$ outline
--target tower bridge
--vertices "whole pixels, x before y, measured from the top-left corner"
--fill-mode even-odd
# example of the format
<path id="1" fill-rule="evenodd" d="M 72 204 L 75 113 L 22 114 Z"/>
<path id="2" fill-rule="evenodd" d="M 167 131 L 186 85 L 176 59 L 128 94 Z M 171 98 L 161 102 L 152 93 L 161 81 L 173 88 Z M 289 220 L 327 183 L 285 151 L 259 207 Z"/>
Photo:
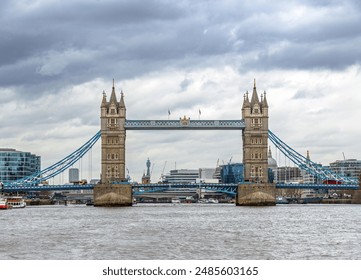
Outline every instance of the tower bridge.
<path id="1" fill-rule="evenodd" d="M 117 184 L 113 182 L 126 182 L 125 169 L 126 130 L 133 130 L 208 130 L 212 129 L 221 130 L 242 130 L 244 175 L 245 181 L 253 183 L 238 186 L 237 205 L 275 205 L 275 185 L 268 182 L 268 159 L 267 154 L 268 150 L 268 104 L 265 91 L 259 100 L 255 80 L 251 100 L 247 91 L 244 97 L 242 112 L 242 117 L 238 120 L 193 120 L 185 116 L 177 120 L 126 120 L 126 109 L 123 91 L 118 102 L 113 81 L 113 85 L 109 102 L 104 91 L 101 106 L 101 182 L 94 189 L 94 203 L 98 206 L 132 205 L 131 185 Z"/>
<path id="2" fill-rule="evenodd" d="M 124 94 L 120 91 L 120 100 L 116 97 L 114 81 L 109 101 L 104 91 L 100 109 L 100 122 L 101 130 L 77 150 L 58 162 L 37 173 L 13 182 L 4 184 L 1 188 L 8 192 L 20 191 L 82 189 L 94 189 L 94 202 L 96 206 L 132 206 L 132 200 L 133 189 L 139 188 L 139 184 L 132 186 L 127 180 L 125 173 L 126 130 L 240 130 L 242 134 L 242 147 L 244 170 L 244 183 L 223 186 L 222 184 L 212 184 L 208 185 L 202 184 L 204 188 L 223 190 L 227 192 L 236 194 L 236 205 L 275 205 L 275 188 L 339 189 L 355 191 L 361 203 L 361 195 L 358 180 L 337 174 L 328 169 L 313 162 L 299 154 L 270 131 L 268 127 L 269 113 L 269 108 L 265 92 L 258 96 L 255 80 L 251 97 L 247 90 L 244 96 L 240 119 L 236 120 L 193 120 L 185 116 L 175 120 L 127 120 L 126 115 L 126 110 Z M 81 158 L 96 142 L 101 138 L 101 179 L 98 185 L 64 185 L 42 186 L 38 184 L 63 172 Z M 273 184 L 268 181 L 268 142 L 269 138 L 280 151 L 300 168 L 312 175 L 323 180 L 331 180 L 336 181 L 338 185 L 280 184 Z M 164 185 L 149 184 L 141 187 L 150 188 L 164 188 Z"/>

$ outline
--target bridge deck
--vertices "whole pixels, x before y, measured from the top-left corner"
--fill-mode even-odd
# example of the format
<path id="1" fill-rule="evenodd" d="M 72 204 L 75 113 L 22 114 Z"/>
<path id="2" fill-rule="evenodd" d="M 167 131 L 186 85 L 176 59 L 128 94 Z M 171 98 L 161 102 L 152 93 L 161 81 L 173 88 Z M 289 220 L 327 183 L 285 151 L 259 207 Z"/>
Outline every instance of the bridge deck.
<path id="1" fill-rule="evenodd" d="M 181 119 L 179 120 L 126 120 L 125 125 L 125 130 L 193 130 L 241 130 L 245 128 L 244 120 L 199 120 Z"/>
<path id="2" fill-rule="evenodd" d="M 220 190 L 228 192 L 235 192 L 238 184 L 212 183 L 203 183 L 199 184 L 193 183 L 180 183 L 176 184 L 138 184 L 132 185 L 132 189 L 146 189 L 148 190 L 152 189 L 157 190 L 163 189 L 182 188 L 204 188 L 216 190 Z M 95 185 L 91 184 L 84 185 L 52 185 L 36 186 L 32 185 L 14 186 L 4 186 L 0 191 L 8 192 L 31 191 L 43 191 L 72 190 L 93 189 Z M 291 184 L 277 183 L 276 186 L 277 189 L 322 189 L 345 190 L 358 190 L 360 186 L 351 184 L 332 185 L 322 184 Z"/>

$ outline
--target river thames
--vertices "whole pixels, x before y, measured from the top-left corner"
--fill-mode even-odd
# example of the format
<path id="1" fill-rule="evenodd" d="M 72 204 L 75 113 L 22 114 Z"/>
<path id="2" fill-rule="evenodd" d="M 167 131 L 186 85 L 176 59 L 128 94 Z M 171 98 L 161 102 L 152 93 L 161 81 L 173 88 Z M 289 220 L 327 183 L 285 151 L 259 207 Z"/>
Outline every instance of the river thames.
<path id="1" fill-rule="evenodd" d="M 23 209 L 13 209 L 0 212 L 1 241 L 0 252 L 1 260 L 134 260 L 213 260 L 249 259 L 256 260 L 361 260 L 361 205 L 278 205 L 274 207 L 237 207 L 233 205 L 217 204 L 208 205 L 200 204 L 139 204 L 133 207 L 121 208 L 100 208 L 89 206 L 30 206 Z"/>

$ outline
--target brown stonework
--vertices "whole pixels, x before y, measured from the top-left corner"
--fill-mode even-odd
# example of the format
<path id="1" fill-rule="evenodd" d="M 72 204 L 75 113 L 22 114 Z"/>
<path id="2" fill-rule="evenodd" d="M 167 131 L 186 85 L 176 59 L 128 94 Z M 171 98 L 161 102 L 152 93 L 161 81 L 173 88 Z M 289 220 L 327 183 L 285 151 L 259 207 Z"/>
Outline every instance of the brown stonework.
<path id="1" fill-rule="evenodd" d="M 98 183 L 94 188 L 94 206 L 111 207 L 128 206 L 132 206 L 133 199 L 132 196 L 132 188 L 130 184 L 120 184 Z"/>
<path id="2" fill-rule="evenodd" d="M 352 192 L 354 193 L 350 194 L 352 195 L 351 203 L 354 204 L 361 204 L 361 175 L 360 173 L 358 180 L 359 178 L 359 189 Z"/>
<path id="3" fill-rule="evenodd" d="M 272 206 L 276 205 L 276 200 L 275 195 L 276 191 L 275 184 L 267 183 L 261 184 L 242 184 L 238 185 L 237 191 L 236 204 L 238 206 Z"/>

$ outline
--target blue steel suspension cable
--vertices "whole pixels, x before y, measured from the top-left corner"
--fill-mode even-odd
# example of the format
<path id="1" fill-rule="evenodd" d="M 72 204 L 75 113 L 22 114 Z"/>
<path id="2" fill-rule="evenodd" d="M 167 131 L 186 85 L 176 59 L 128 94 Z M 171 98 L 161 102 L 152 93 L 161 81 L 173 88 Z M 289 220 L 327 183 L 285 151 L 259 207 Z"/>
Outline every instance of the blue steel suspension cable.
<path id="1" fill-rule="evenodd" d="M 303 156 L 297 152 L 285 143 L 269 130 L 268 132 L 269 138 L 276 147 L 287 157 L 292 161 L 300 168 L 312 175 L 323 180 L 327 180 L 331 179 L 337 181 L 350 184 L 358 184 L 358 180 L 356 179 L 343 176 L 334 172 L 328 168 L 324 167 L 319 164 L 317 164 Z"/>
<path id="2" fill-rule="evenodd" d="M 31 175 L 15 181 L 10 183 L 3 184 L 9 187 L 13 186 L 26 185 L 34 185 L 54 177 L 73 165 L 76 162 L 97 142 L 101 136 L 101 132 L 99 130 L 96 134 L 83 145 L 75 151 L 63 159 L 56 163 L 48 167 L 43 170 Z"/>

